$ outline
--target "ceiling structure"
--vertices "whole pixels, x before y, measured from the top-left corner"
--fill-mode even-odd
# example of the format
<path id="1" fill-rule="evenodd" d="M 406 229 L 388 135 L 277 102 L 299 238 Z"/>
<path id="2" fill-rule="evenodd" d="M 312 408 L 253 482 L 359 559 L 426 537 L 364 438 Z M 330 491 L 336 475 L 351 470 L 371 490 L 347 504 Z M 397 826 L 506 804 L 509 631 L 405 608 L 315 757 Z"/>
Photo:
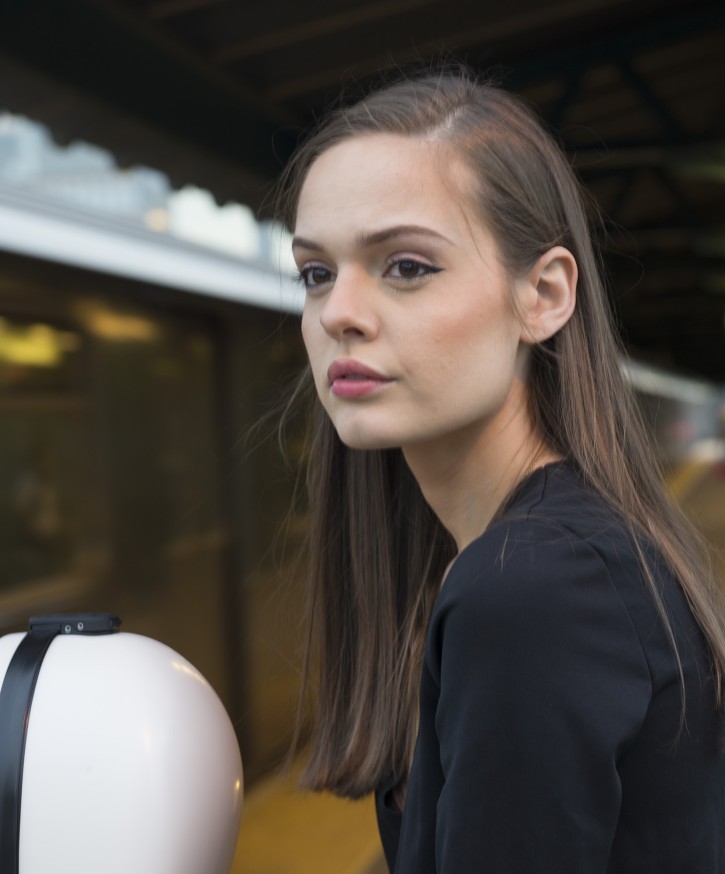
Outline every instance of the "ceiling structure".
<path id="1" fill-rule="evenodd" d="M 418 65 L 452 58 L 489 72 L 534 104 L 553 128 L 604 215 L 608 230 L 605 255 L 616 311 L 632 354 L 663 366 L 725 382 L 725 3 L 655 0 L 510 0 L 506 3 L 453 0 L 267 0 L 6 0 L 0 3 L 0 106 L 47 123 L 59 143 L 82 138 L 112 150 L 122 166 L 144 163 L 166 172 L 175 185 L 191 183 L 210 189 L 220 202 L 237 200 L 259 208 L 300 135 L 342 91 L 350 97 L 360 94 L 386 65 Z"/>

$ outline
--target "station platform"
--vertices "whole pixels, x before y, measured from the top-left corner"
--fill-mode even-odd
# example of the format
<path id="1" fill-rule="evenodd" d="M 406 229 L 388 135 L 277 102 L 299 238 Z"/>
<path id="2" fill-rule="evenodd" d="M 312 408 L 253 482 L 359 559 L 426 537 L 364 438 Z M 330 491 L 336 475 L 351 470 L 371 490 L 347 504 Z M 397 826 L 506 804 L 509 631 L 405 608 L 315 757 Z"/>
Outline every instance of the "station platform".
<path id="1" fill-rule="evenodd" d="M 256 784 L 246 797 L 239 837 L 231 874 L 387 874 L 377 829 L 373 797 L 355 802 L 339 799 L 330 794 L 301 793 L 295 789 L 295 774 L 288 777 L 273 776 Z"/>

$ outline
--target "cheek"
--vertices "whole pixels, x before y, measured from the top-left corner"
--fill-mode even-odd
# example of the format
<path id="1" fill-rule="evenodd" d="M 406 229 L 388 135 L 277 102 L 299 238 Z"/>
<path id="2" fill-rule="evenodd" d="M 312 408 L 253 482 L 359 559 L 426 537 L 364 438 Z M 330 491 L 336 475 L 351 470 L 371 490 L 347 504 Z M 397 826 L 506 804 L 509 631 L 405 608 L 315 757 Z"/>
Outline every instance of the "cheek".
<path id="1" fill-rule="evenodd" d="M 421 389 L 432 396 L 447 397 L 449 401 L 466 396 L 475 397 L 483 390 L 505 395 L 515 374 L 520 333 L 518 323 L 508 304 L 490 299 L 476 302 L 476 306 L 460 304 L 452 306 L 444 313 L 439 313 L 437 318 L 428 320 L 429 327 L 425 337 L 421 337 L 415 355 L 419 365 L 418 373 L 426 373 L 425 386 L 419 384 Z"/>
<path id="2" fill-rule="evenodd" d="M 310 363 L 314 363 L 315 357 L 319 350 L 320 342 L 320 338 L 319 334 L 315 329 L 315 321 L 306 310 L 302 313 L 301 324 L 301 333 Z"/>
<path id="3" fill-rule="evenodd" d="M 467 306 L 454 306 L 447 312 L 431 322 L 430 343 L 441 349 L 445 349 L 452 360 L 472 354 L 485 356 L 501 354 L 506 350 L 514 351 L 517 346 L 520 333 L 518 322 L 507 304 L 496 300 L 483 300 Z"/>
<path id="4" fill-rule="evenodd" d="M 301 332 L 318 395 L 322 399 L 324 394 L 323 390 L 327 383 L 326 368 L 323 348 L 324 332 L 320 329 L 319 320 L 303 313 L 301 324 Z"/>

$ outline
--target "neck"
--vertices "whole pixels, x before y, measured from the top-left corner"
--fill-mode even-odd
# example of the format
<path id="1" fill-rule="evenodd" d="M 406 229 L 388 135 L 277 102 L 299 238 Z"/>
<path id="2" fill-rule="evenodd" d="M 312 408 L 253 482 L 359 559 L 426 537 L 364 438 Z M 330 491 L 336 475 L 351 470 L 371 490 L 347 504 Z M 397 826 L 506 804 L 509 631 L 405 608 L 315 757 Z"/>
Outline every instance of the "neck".
<path id="1" fill-rule="evenodd" d="M 442 523 L 454 538 L 459 552 L 483 532 L 510 491 L 533 470 L 557 458 L 535 433 L 525 408 L 504 422 L 494 420 L 476 428 L 464 429 L 434 441 L 403 448 L 406 461 L 419 484 L 425 498 Z"/>

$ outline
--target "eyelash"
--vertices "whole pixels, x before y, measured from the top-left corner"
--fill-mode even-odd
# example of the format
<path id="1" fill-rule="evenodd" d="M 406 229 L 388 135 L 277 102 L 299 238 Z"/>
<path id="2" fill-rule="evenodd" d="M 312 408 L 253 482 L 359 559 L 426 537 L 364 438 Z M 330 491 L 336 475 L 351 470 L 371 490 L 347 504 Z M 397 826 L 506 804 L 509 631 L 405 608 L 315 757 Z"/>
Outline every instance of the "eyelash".
<path id="1" fill-rule="evenodd" d="M 419 282 L 429 276 L 439 272 L 444 269 L 407 257 L 390 260 L 386 269 L 386 275 L 388 270 L 402 264 L 410 264 L 420 271 L 415 276 L 407 277 L 399 275 L 391 278 L 398 282 L 409 283 Z M 321 264 L 310 264 L 298 272 L 295 277 L 296 281 L 305 287 L 308 293 L 315 289 L 328 284 L 330 280 L 309 285 L 309 275 L 316 270 L 321 270 L 332 277 L 333 273 Z"/>
<path id="2" fill-rule="evenodd" d="M 295 276 L 295 280 L 304 287 L 309 292 L 311 289 L 316 288 L 326 283 L 317 283 L 312 285 L 308 284 L 309 275 L 315 270 L 322 270 L 331 275 L 331 271 L 319 264 L 311 264 L 301 269 Z"/>

